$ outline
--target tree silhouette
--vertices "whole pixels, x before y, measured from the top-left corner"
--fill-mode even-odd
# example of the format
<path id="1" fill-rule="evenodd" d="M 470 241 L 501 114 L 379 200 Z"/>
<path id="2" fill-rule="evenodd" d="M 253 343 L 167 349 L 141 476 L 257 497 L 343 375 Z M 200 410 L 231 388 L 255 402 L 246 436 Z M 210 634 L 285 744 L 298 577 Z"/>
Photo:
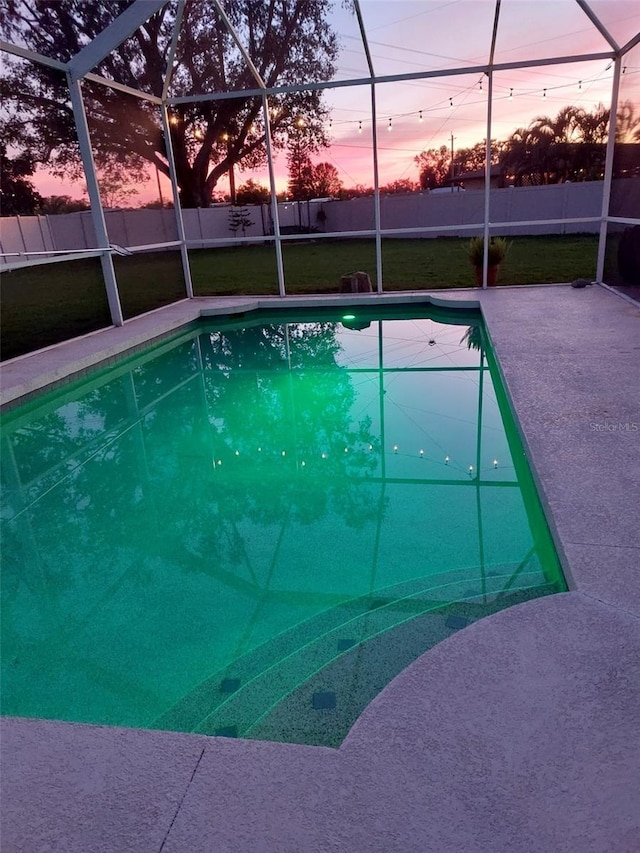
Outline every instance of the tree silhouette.
<path id="1" fill-rule="evenodd" d="M 535 185 L 552 184 L 567 181 L 599 180 L 604 176 L 605 146 L 608 133 L 609 111 L 601 104 L 591 113 L 574 106 L 567 106 L 560 110 L 555 118 L 544 115 L 536 117 L 526 128 L 518 128 L 507 140 L 499 162 L 507 175 L 516 185 L 529 184 Z"/>
<path id="2" fill-rule="evenodd" d="M 261 98 L 240 97 L 185 104 L 172 108 L 170 127 L 182 204 L 187 207 L 208 206 L 217 183 L 236 163 L 247 169 L 265 162 L 265 134 Z M 281 0 L 267 4 L 259 0 L 227 0 L 224 10 L 242 37 L 257 69 L 268 86 L 296 83 L 302 70 L 309 79 L 331 79 L 337 54 L 337 40 L 327 21 L 330 6 L 321 0 Z M 73 118 L 64 75 L 53 69 L 11 58 L 4 62 L 0 85 L 6 112 L 2 125 L 4 140 L 22 150 L 29 142 L 36 162 L 46 163 L 52 172 L 79 177 L 80 163 Z M 169 172 L 157 108 L 152 104 L 95 82 L 84 81 L 83 89 L 94 153 L 99 168 L 113 166 L 133 177 L 152 165 L 167 176 Z M 175 96 L 256 88 L 256 82 L 237 47 L 211 5 L 187 0 L 182 18 L 170 93 Z M 1 35 L 47 56 L 66 62 L 129 6 L 128 0 L 97 0 L 91 3 L 69 0 L 50 3 L 39 0 L 8 0 L 0 20 Z M 95 69 L 102 76 L 161 97 L 167 60 L 177 6 L 168 2 Z M 326 144 L 322 95 L 317 90 L 272 96 L 269 102 L 274 147 L 285 147 L 294 121 L 302 118 L 315 146 Z"/>
<path id="3" fill-rule="evenodd" d="M 26 215 L 36 213 L 42 201 L 41 196 L 36 190 L 29 178 L 34 172 L 34 166 L 32 158 L 26 153 L 13 158 L 8 158 L 5 146 L 0 146 L 0 208 L 3 216 L 16 215 Z"/>

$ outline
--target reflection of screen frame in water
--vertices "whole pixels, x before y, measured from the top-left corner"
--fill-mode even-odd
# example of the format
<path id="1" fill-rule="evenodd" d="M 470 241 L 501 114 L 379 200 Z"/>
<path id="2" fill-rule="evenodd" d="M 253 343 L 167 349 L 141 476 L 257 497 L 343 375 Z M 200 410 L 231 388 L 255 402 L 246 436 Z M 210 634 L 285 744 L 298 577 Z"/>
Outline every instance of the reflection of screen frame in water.
<path id="1" fill-rule="evenodd" d="M 319 324 L 323 321 L 333 324 L 352 320 L 347 314 L 354 314 L 352 326 L 361 326 L 364 331 L 360 341 L 368 334 L 375 343 L 375 336 L 369 326 L 377 320 L 417 319 L 451 323 L 461 329 L 467 328 L 467 335 L 455 335 L 458 348 L 465 340 L 469 349 L 479 348 L 478 367 L 446 367 L 450 371 L 478 371 L 478 396 L 479 414 L 477 426 L 477 442 L 481 442 L 483 387 L 485 374 L 493 376 L 497 404 L 503 423 L 511 423 L 514 428 L 505 430 L 512 460 L 517 471 L 521 491 L 528 495 L 525 505 L 529 525 L 538 554 L 543 555 L 542 563 L 546 582 L 550 588 L 545 593 L 563 588 L 557 560 L 545 520 L 515 427 L 507 399 L 498 377 L 496 364 L 489 346 L 485 347 L 486 338 L 479 312 L 470 311 L 429 311 L 400 308 L 392 308 L 381 311 L 375 307 L 365 308 L 357 307 L 351 308 L 331 308 L 309 312 L 293 311 L 280 311 L 267 315 L 256 313 L 242 317 L 232 317 L 223 322 L 194 324 L 180 333 L 149 348 L 85 378 L 78 383 L 76 394 L 85 394 L 124 376 L 133 369 L 144 368 L 156 359 L 161 359 L 173 349 L 188 345 L 197 336 L 210 331 L 236 333 L 255 327 L 292 323 Z M 393 601 L 389 598 L 391 586 L 373 582 L 368 597 L 357 594 L 341 602 L 340 596 L 335 598 L 333 611 L 329 605 L 332 596 L 325 598 L 329 609 L 320 611 L 310 618 L 286 626 L 268 642 L 276 644 L 296 635 L 295 644 L 302 643 L 300 649 L 309 645 L 309 638 L 303 639 L 302 634 L 313 624 L 323 624 L 323 631 L 328 632 L 327 636 L 338 629 L 327 625 L 327 620 L 333 612 L 341 607 L 352 608 L 358 613 L 355 624 L 361 624 L 358 620 L 369 620 L 370 624 L 376 626 L 377 633 L 371 635 L 363 634 L 362 649 L 373 647 L 378 637 L 392 630 L 395 640 L 385 636 L 385 647 L 391 648 L 394 642 L 404 648 L 393 653 L 397 655 L 396 663 L 406 665 L 409 661 L 402 657 L 411 646 L 409 618 L 402 617 L 403 609 L 426 596 L 424 607 L 415 618 L 410 616 L 417 626 L 419 619 L 424 621 L 424 637 L 431 631 L 431 645 L 472 619 L 478 618 L 504 606 L 518 601 L 517 593 L 531 597 L 529 589 L 520 585 L 519 573 L 529 571 L 525 560 L 509 574 L 500 575 L 499 579 L 487 577 L 482 564 L 482 494 L 484 489 L 497 484 L 489 479 L 483 480 L 480 476 L 480 452 L 478 443 L 474 459 L 475 477 L 458 472 L 457 479 L 452 479 L 453 465 L 440 477 L 432 481 L 440 487 L 450 487 L 453 483 L 460 484 L 463 477 L 467 496 L 474 492 L 478 515 L 479 555 L 483 597 L 485 603 L 495 595 L 493 584 L 502 591 L 503 600 L 499 607 L 492 602 L 481 613 L 471 610 L 461 577 L 454 574 L 457 570 L 448 565 L 448 576 L 443 572 L 442 582 L 445 592 L 434 594 L 435 587 L 429 587 L 426 592 L 421 589 L 416 590 L 414 582 L 406 578 L 394 594 L 401 597 Z M 251 655 L 258 652 L 266 643 L 257 643 L 238 660 L 229 663 L 230 672 L 210 668 L 215 674 L 203 679 L 196 678 L 194 685 L 181 700 L 176 702 L 164 712 L 138 722 L 127 719 L 117 723 L 128 725 L 142 725 L 163 728 L 205 731 L 209 733 L 228 733 L 235 729 L 242 735 L 276 739 L 286 739 L 273 733 L 274 722 L 268 720 L 272 711 L 277 719 L 283 696 L 273 700 L 262 695 L 261 701 L 267 710 L 261 712 L 259 719 L 251 724 L 239 723 L 239 718 L 248 712 L 238 706 L 239 696 L 245 688 L 242 677 L 249 678 L 247 671 L 251 664 Z M 370 374 L 379 380 L 380 430 L 380 465 L 379 476 L 369 470 L 367 483 L 380 488 L 380 496 L 369 509 L 378 520 L 375 535 L 369 530 L 376 553 L 380 542 L 382 518 L 384 514 L 385 478 L 385 457 L 389 454 L 389 464 L 395 464 L 402 461 L 396 453 L 396 448 L 389 446 L 384 434 L 386 389 L 384 384 L 390 373 L 405 371 L 405 376 L 409 375 L 408 370 L 416 374 L 430 372 L 437 373 L 441 368 L 429 367 L 386 368 L 380 361 L 376 366 L 363 368 L 359 367 L 351 372 L 367 379 Z M 357 649 L 351 650 L 349 637 L 336 636 L 338 650 L 335 654 L 327 650 L 322 653 L 328 660 L 319 671 L 309 672 L 309 661 L 301 660 L 300 667 L 295 672 L 295 677 L 303 679 L 290 694 L 294 706 L 300 688 L 344 663 L 361 652 Z M 31 414 L 40 417 L 64 405 L 71 399 L 73 392 L 66 386 L 38 400 L 32 400 L 24 407 L 10 414 L 5 425 L 10 432 L 12 425 L 19 428 Z M 339 742 L 352 722 L 362 708 L 358 704 L 369 700 L 372 696 L 362 693 L 352 700 L 351 717 L 347 716 L 327 734 L 318 735 L 317 731 L 293 734 L 292 738 L 303 742 L 334 743 Z M 270 590 L 268 586 L 263 594 L 275 595 L 278 600 L 304 601 L 304 587 L 286 586 Z M 428 477 L 413 479 L 401 476 L 396 469 L 396 476 L 389 479 L 390 488 L 399 494 L 399 489 L 410 486 L 415 481 L 418 485 L 431 483 Z M 338 484 L 345 479 L 345 456 L 328 467 L 323 475 L 334 479 Z M 245 594 L 253 594 L 243 578 L 234 579 L 221 568 L 223 581 L 237 587 L 239 583 Z M 211 692 L 226 693 L 211 712 Z M 335 363 L 335 372 L 343 376 L 351 371 L 348 366 Z M 295 661 L 301 650 L 284 652 L 283 660 Z M 435 630 L 432 617 L 435 612 L 442 614 L 439 629 Z M 382 359 L 382 326 L 378 325 L 379 344 L 378 358 Z M 424 463 L 415 450 L 412 457 L 412 464 L 418 467 Z M 228 476 L 230 457 L 221 468 L 223 477 Z M 286 342 L 286 355 L 289 355 L 288 325 L 282 337 Z M 426 352 L 435 354 L 436 350 L 426 348 L 436 341 L 423 341 Z M 337 559 L 347 559 L 348 547 L 338 553 Z M 268 670 L 282 668 L 283 662 L 271 663 Z M 286 358 L 281 363 L 280 373 L 287 374 Z M 202 370 L 202 350 L 199 344 L 196 349 Z M 83 719 L 88 722 L 113 722 L 109 719 Z M 158 398 L 163 400 L 175 392 L 171 389 Z M 350 632 L 354 633 L 352 620 L 347 620 Z M 229 685 L 241 685 L 238 690 L 230 690 Z M 175 388 L 187 387 L 184 382 L 180 382 Z M 353 537 L 365 535 L 355 530 Z M 137 402 L 132 404 L 132 413 L 136 411 Z M 379 627 L 388 623 L 384 620 L 390 621 L 391 627 Z M 458 590 L 455 598 L 450 587 Z M 324 369 L 320 363 L 316 366 L 320 372 Z M 249 469 L 257 466 L 249 460 Z M 257 677 L 251 676 L 250 681 L 260 681 Z M 280 538 L 276 544 L 276 552 L 280 547 Z M 240 674 L 240 664 L 246 668 Z M 214 455 L 213 470 L 217 469 Z M 290 360 L 287 375 L 291 374 Z M 333 547 L 338 547 L 338 536 Z M 203 385 L 203 390 L 206 403 L 206 390 Z M 350 331 L 351 336 L 361 333 Z M 495 476 L 495 472 L 489 471 L 489 475 Z M 10 708 L 10 712 L 16 712 L 16 708 Z M 464 583 L 468 585 L 469 581 L 465 578 Z M 505 518 L 505 526 L 510 521 Z M 232 711 L 239 716 L 233 717 Z M 486 361 L 481 357 L 486 354 Z M 315 704 L 312 709 L 318 710 Z M 417 653 L 426 649 L 422 648 Z"/>

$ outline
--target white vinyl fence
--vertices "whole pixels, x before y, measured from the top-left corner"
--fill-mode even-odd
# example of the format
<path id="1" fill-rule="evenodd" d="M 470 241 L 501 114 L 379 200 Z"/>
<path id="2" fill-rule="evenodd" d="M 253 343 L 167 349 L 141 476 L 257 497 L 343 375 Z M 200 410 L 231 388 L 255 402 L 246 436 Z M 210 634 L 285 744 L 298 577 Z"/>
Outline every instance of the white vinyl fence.
<path id="1" fill-rule="evenodd" d="M 496 189 L 491 191 L 491 223 L 500 223 L 499 233 L 506 236 L 521 234 L 557 234 L 599 231 L 599 222 L 565 222 L 546 224 L 508 225 L 514 223 L 535 220 L 564 220 L 601 217 L 603 182 L 583 182 L 549 186 Z M 472 190 L 464 192 L 433 194 L 426 192 L 381 197 L 381 226 L 383 230 L 426 228 L 437 229 L 424 234 L 387 234 L 396 237 L 467 236 L 470 231 L 461 229 L 437 231 L 444 226 L 481 225 L 484 215 L 484 190 Z M 0 264 L 48 256 L 34 253 L 96 249 L 96 240 L 90 211 L 50 216 L 17 216 L 0 218 Z M 375 230 L 374 200 L 371 196 L 345 201 L 284 202 L 279 204 L 280 229 L 283 234 L 292 233 L 299 225 L 329 233 Z M 239 235 L 258 239 L 273 233 L 270 205 L 246 206 L 251 225 L 233 234 L 229 226 L 230 205 L 219 205 L 205 209 L 183 210 L 183 216 L 187 238 L 191 247 L 202 247 L 212 240 L 221 240 L 230 246 Z M 138 250 L 178 240 L 174 210 L 119 210 L 104 212 L 111 243 Z"/>

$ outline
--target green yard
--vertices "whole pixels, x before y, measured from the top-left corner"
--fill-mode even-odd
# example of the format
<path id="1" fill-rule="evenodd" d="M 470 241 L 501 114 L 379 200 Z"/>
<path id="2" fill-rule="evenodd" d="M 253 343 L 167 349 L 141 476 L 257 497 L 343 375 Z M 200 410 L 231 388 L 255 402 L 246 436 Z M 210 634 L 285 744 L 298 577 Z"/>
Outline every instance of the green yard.
<path id="1" fill-rule="evenodd" d="M 110 325 L 110 321 L 99 259 L 90 259 L 26 268 L 1 274 L 1 310 L 2 360 Z M 467 239 L 439 238 L 420 240 L 387 239 L 383 241 L 383 274 L 385 290 L 415 290 L 474 286 L 473 271 L 466 257 Z M 508 258 L 500 269 L 500 284 L 526 284 L 560 282 L 595 275 L 597 236 L 591 235 L 512 237 Z M 190 261 L 195 295 L 278 294 L 275 252 L 272 246 L 244 246 L 190 251 Z M 340 275 L 356 270 L 365 270 L 375 282 L 375 240 L 361 240 L 289 242 L 282 250 L 288 294 L 337 292 Z M 114 259 L 124 315 L 128 318 L 183 298 L 185 293 L 180 256 L 178 252 L 158 252 Z"/>

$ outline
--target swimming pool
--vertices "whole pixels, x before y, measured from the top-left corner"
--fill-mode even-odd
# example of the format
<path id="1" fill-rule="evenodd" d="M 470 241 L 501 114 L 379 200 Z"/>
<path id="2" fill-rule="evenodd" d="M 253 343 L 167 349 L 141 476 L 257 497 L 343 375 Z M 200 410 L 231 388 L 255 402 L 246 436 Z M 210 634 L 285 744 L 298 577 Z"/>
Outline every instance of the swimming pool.
<path id="1" fill-rule="evenodd" d="M 332 745 L 339 744 L 364 707 L 392 677 L 425 650 L 475 620 L 519 601 L 565 589 L 559 565 L 478 313 L 375 310 L 358 308 L 350 315 L 335 310 L 241 318 L 190 329 L 138 355 L 31 402 L 5 416 L 3 438 L 2 712 L 15 715 Z"/>

